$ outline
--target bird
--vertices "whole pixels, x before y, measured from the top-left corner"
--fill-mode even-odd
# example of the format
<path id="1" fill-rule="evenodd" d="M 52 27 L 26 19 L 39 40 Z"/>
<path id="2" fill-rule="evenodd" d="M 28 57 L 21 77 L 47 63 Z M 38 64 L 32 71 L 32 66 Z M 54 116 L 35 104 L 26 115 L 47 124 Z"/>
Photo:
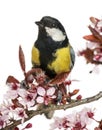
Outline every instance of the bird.
<path id="1" fill-rule="evenodd" d="M 34 67 L 38 67 L 45 71 L 45 74 L 52 79 L 53 78 L 57 75 L 59 75 L 64 72 L 70 72 L 72 69 L 74 65 L 75 61 L 75 53 L 72 47 L 69 42 L 69 40 L 67 36 L 66 32 L 63 26 L 59 20 L 50 16 L 43 16 L 40 21 L 36 21 L 35 23 L 38 27 L 38 35 L 37 39 L 34 44 L 32 48 L 32 57 L 31 59 L 33 68 Z"/>
<path id="2" fill-rule="evenodd" d="M 37 39 L 34 43 L 31 54 L 32 55 L 31 59 L 32 63 L 32 67 L 35 68 L 41 68 L 50 79 L 55 79 L 55 78 L 63 73 L 70 72 L 72 69 L 74 65 L 75 61 L 75 52 L 73 49 L 73 48 L 70 43 L 64 27 L 59 20 L 53 17 L 49 16 L 43 16 L 40 21 L 36 21 L 35 23 L 38 27 L 38 35 Z M 49 119 L 51 119 L 53 115 L 54 111 L 50 111 L 50 112 L 45 113 L 45 116 Z M 47 107 L 43 105 L 39 107 Z M 60 87 L 62 89 L 63 89 L 63 85 L 62 84 L 62 88 Z M 65 91 L 66 93 L 66 90 Z"/>

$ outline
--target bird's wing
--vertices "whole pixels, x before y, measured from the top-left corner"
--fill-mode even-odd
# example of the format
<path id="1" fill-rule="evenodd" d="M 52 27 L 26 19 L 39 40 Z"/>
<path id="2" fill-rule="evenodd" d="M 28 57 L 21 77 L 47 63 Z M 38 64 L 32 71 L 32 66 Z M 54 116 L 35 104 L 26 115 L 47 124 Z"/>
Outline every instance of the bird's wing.
<path id="1" fill-rule="evenodd" d="M 73 46 L 70 46 L 70 50 L 71 60 L 71 68 L 73 68 L 75 61 L 75 53 L 72 47 Z"/>

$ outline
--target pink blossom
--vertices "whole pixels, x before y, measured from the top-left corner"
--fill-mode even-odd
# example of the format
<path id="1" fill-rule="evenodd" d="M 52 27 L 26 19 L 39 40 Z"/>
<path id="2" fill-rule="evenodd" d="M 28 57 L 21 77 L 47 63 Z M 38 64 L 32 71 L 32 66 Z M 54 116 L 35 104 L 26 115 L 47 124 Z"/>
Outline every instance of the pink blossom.
<path id="1" fill-rule="evenodd" d="M 80 115 L 80 120 L 81 120 L 82 124 L 91 124 L 92 121 L 92 118 L 94 116 L 94 112 L 92 111 L 92 109 L 89 108 L 86 108 L 86 107 L 84 108 L 79 112 L 79 115 Z M 93 115 L 93 116 L 92 116 Z M 91 118 L 90 118 L 91 117 Z"/>
<path id="2" fill-rule="evenodd" d="M 20 88 L 20 84 L 16 83 L 9 83 L 8 85 L 11 91 L 12 90 L 18 90 L 16 89 Z"/>
<path id="3" fill-rule="evenodd" d="M 14 99 L 18 97 L 20 95 L 25 93 L 27 91 L 24 89 L 20 88 L 20 84 L 16 84 L 10 83 L 12 84 L 8 84 L 10 89 L 8 90 L 4 97 L 6 98 L 4 99 Z"/>
<path id="4" fill-rule="evenodd" d="M 46 90 L 42 87 L 38 87 L 37 90 L 38 95 L 37 100 L 36 98 L 37 103 L 44 103 L 45 105 L 49 105 L 48 104 L 51 100 L 52 99 L 56 98 L 55 94 L 54 96 L 55 90 L 55 88 L 53 87 L 51 87 Z"/>
<path id="5" fill-rule="evenodd" d="M 0 116 L 0 129 L 4 128 L 7 124 L 9 121 L 9 119 L 7 115 L 3 115 L 5 116 Z"/>
<path id="6" fill-rule="evenodd" d="M 12 116 L 15 111 L 12 106 L 15 105 L 11 102 L 7 102 L 3 104 L 0 106 L 0 113 L 3 115 L 7 115 L 10 119 L 12 117 L 11 114 Z"/>
<path id="7" fill-rule="evenodd" d="M 21 123 L 24 123 L 25 118 L 29 118 L 28 117 L 24 109 L 22 108 L 16 108 L 15 113 L 17 117 L 17 121 L 19 119 L 21 119 Z"/>
<path id="8" fill-rule="evenodd" d="M 52 122 L 51 126 L 50 124 L 51 128 L 50 130 L 53 130 L 57 128 L 60 129 L 66 128 L 63 126 L 65 126 L 64 122 L 67 121 L 65 118 L 54 117 L 54 121 L 55 120 L 53 124 Z"/>
<path id="9" fill-rule="evenodd" d="M 91 117 L 90 119 L 88 113 L 93 113 L 91 109 L 89 108 L 85 108 L 83 109 L 79 112 L 75 112 L 71 114 L 70 114 L 66 117 L 69 122 L 69 126 L 71 127 L 83 129 L 86 128 L 86 125 L 91 124 L 92 120 Z"/>
<path id="10" fill-rule="evenodd" d="M 0 113 L 3 115 L 0 117 L 1 121 L 1 124 L 3 119 L 4 119 L 3 123 L 3 126 L 5 126 L 5 119 L 6 121 L 6 125 L 8 123 L 10 119 L 14 119 L 17 120 L 21 119 L 22 123 L 24 122 L 24 119 L 28 117 L 27 114 L 26 114 L 24 109 L 19 107 L 16 107 L 14 110 L 12 107 L 13 104 L 11 102 L 10 104 L 6 104 L 2 106 L 0 106 Z M 6 118 L 4 118 L 4 117 L 5 117 Z"/>
<path id="11" fill-rule="evenodd" d="M 21 100 L 19 100 L 19 104 L 20 102 L 26 109 L 26 107 L 29 108 L 33 106 L 34 106 L 35 102 L 35 99 L 37 95 L 37 93 L 35 93 L 25 92 L 24 94 L 20 94 L 21 98 Z"/>
<path id="12" fill-rule="evenodd" d="M 87 129 L 86 126 L 90 124 L 92 121 L 94 115 L 93 111 L 89 108 L 86 108 L 82 109 L 82 110 L 78 112 L 74 112 L 66 116 L 67 117 L 59 118 L 57 117 L 53 119 L 55 120 L 54 123 L 51 124 L 51 130 L 53 130 L 57 128 L 63 130 L 64 129 L 68 130 L 66 129 L 70 130 L 68 129 L 73 130 L 86 130 Z"/>

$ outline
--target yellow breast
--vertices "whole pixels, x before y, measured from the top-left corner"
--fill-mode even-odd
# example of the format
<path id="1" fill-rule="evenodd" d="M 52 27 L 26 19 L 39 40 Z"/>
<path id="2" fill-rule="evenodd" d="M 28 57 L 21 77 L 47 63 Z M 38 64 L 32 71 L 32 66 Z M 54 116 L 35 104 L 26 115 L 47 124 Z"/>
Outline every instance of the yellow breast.
<path id="1" fill-rule="evenodd" d="M 70 46 L 63 48 L 57 50 L 55 54 L 53 55 L 56 57 L 54 61 L 50 64 L 48 64 L 48 68 L 55 71 L 57 74 L 64 72 L 66 72 L 70 71 L 71 65 L 70 49 Z"/>

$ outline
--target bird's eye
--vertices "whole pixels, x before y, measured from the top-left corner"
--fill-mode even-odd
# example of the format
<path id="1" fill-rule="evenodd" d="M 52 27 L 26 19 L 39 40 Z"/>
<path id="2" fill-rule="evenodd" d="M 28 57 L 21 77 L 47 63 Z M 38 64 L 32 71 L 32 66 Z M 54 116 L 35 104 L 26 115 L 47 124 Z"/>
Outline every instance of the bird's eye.
<path id="1" fill-rule="evenodd" d="M 57 27 L 53 22 L 52 27 L 56 27 L 55 28 Z"/>
<path id="2" fill-rule="evenodd" d="M 53 22 L 52 26 L 54 27 L 55 25 Z"/>

